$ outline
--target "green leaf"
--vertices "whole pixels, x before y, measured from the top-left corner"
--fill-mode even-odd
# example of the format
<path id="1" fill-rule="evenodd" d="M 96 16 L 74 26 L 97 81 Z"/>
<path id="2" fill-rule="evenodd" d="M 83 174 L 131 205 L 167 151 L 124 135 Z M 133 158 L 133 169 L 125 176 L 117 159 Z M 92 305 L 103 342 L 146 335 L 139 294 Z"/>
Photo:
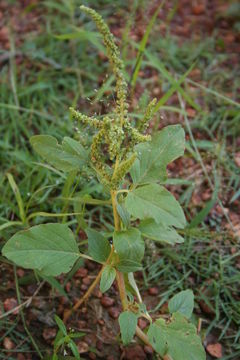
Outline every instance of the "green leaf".
<path id="1" fill-rule="evenodd" d="M 164 188 L 164 187 L 157 184 L 150 184 L 138 188 L 128 193 L 125 204 L 127 209 L 131 214 L 137 218 L 142 219 L 152 218 L 158 223 L 164 224 L 164 226 L 174 226 L 180 228 L 184 228 L 186 222 L 184 214 L 182 209 L 180 205 L 171 193 Z"/>
<path id="2" fill-rule="evenodd" d="M 177 294 L 169 301 L 168 306 L 170 313 L 180 312 L 183 315 L 187 318 L 190 318 L 192 314 L 194 306 L 194 295 L 192 291 L 190 290 L 185 290 Z"/>
<path id="3" fill-rule="evenodd" d="M 112 285 L 115 279 L 116 275 L 116 269 L 109 265 L 106 265 L 101 276 L 100 285 L 100 291 L 103 293 L 107 291 Z"/>
<path id="4" fill-rule="evenodd" d="M 59 329 L 54 340 L 53 344 L 54 348 L 54 351 L 56 351 L 59 345 L 58 346 L 59 342 L 61 342 L 62 338 L 65 342 L 65 337 L 61 330 Z"/>
<path id="5" fill-rule="evenodd" d="M 121 272 L 126 273 L 133 272 L 137 271 L 142 270 L 142 266 L 141 263 L 138 262 L 133 260 L 127 259 L 121 259 L 116 266 L 117 269 Z"/>
<path id="6" fill-rule="evenodd" d="M 142 259 L 144 255 L 144 247 L 145 249 L 143 238 L 142 240 L 141 234 L 139 230 L 135 228 L 129 228 L 128 230 L 122 231 L 114 232 L 113 237 L 113 241 L 114 247 L 120 259 L 120 260 L 125 259 L 133 260 L 134 261 L 141 262 Z"/>
<path id="7" fill-rule="evenodd" d="M 80 254 L 72 232 L 67 225 L 62 224 L 48 223 L 50 224 L 45 224 L 34 226 L 27 230 L 20 231 L 10 238 L 3 248 L 2 252 L 8 259 L 25 268 L 35 269 L 48 276 L 56 276 L 69 271 L 79 257 Z"/>
<path id="8" fill-rule="evenodd" d="M 45 160 L 53 166 L 59 170 L 67 172 L 80 169 L 86 162 L 88 157 L 88 153 L 84 148 L 79 142 L 68 137 L 65 137 L 63 140 L 62 145 L 59 145 L 56 138 L 48 135 L 37 135 L 30 138 L 30 142 L 36 152 Z"/>
<path id="9" fill-rule="evenodd" d="M 86 231 L 88 238 L 88 248 L 90 256 L 96 261 L 101 263 L 106 261 L 110 253 L 111 249 L 111 247 L 109 241 L 99 232 L 92 229 L 87 229 Z"/>
<path id="10" fill-rule="evenodd" d="M 161 224 L 157 224 L 153 219 L 147 219 L 140 222 L 139 229 L 144 237 L 148 238 L 152 240 L 162 242 L 173 245 L 176 243 L 180 243 L 184 242 L 184 240 L 177 232 L 174 228 L 169 227 L 165 227 Z"/>
<path id="11" fill-rule="evenodd" d="M 136 331 L 137 321 L 138 317 L 137 314 L 133 313 L 129 311 L 125 311 L 121 313 L 119 317 L 119 322 L 122 340 L 123 344 L 126 345 L 130 343 Z"/>
<path id="12" fill-rule="evenodd" d="M 67 336 L 67 331 L 65 325 L 61 319 L 56 315 L 54 317 L 57 324 L 59 328 L 63 334 L 63 335 Z"/>
<path id="13" fill-rule="evenodd" d="M 80 360 L 80 357 L 79 352 L 77 346 L 74 342 L 73 340 L 70 340 L 68 345 L 70 349 L 71 349 L 73 354 L 75 358 L 75 359 Z"/>
<path id="14" fill-rule="evenodd" d="M 195 326 L 187 321 L 184 316 L 179 313 L 174 313 L 170 321 L 166 323 L 164 319 L 159 319 L 154 323 L 150 325 L 148 332 L 149 341 L 157 353 L 158 352 L 162 357 L 168 355 L 171 359 L 178 360 L 206 360 L 206 355 L 199 336 L 198 337 L 197 332 Z"/>
<path id="15" fill-rule="evenodd" d="M 165 180 L 167 178 L 166 167 L 172 161 L 183 155 L 185 147 L 185 136 L 183 128 L 179 125 L 171 125 L 166 127 L 155 135 L 153 136 L 152 141 L 145 143 L 141 143 L 134 148 L 138 155 L 138 158 L 133 165 L 130 172 L 133 182 L 139 184 L 148 183 Z"/>

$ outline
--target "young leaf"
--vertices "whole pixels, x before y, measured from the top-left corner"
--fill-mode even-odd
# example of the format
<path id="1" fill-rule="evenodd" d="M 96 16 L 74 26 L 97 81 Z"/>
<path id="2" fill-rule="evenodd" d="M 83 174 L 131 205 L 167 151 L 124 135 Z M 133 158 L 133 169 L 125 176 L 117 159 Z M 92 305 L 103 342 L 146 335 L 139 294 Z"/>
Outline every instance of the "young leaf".
<path id="1" fill-rule="evenodd" d="M 54 317 L 57 324 L 63 335 L 67 336 L 67 331 L 65 325 L 61 319 L 56 315 Z"/>
<path id="2" fill-rule="evenodd" d="M 141 234 L 139 230 L 135 228 L 129 228 L 128 230 L 124 231 L 119 231 L 114 232 L 113 237 L 113 241 L 114 247 L 120 259 L 120 260 L 125 259 L 133 260 L 134 261 L 141 262 L 142 259 L 144 254 L 144 242 L 141 236 Z"/>
<path id="3" fill-rule="evenodd" d="M 162 357 L 167 355 L 171 358 L 175 360 L 206 360 L 206 355 L 199 336 L 198 337 L 197 332 L 195 326 L 187 321 L 184 316 L 179 313 L 174 313 L 169 323 L 162 319 L 157 320 L 155 323 L 151 324 L 149 328 L 148 333 L 149 340 L 155 351 L 159 353 Z"/>
<path id="4" fill-rule="evenodd" d="M 157 224 L 153 219 L 148 219 L 141 221 L 139 227 L 138 227 L 144 237 L 146 237 L 152 240 L 167 243 L 173 245 L 176 243 L 180 243 L 184 242 L 184 240 L 177 232 L 174 228 L 169 227 L 165 227 L 161 224 Z"/>
<path id="5" fill-rule="evenodd" d="M 27 230 L 20 231 L 10 238 L 3 248 L 2 252 L 8 259 L 25 268 L 35 269 L 48 276 L 56 276 L 69 271 L 79 257 L 79 251 L 72 232 L 67 225 L 62 224 L 48 223 L 50 224 L 45 224 L 34 226 Z"/>
<path id="6" fill-rule="evenodd" d="M 192 291 L 190 290 L 184 290 L 172 297 L 168 304 L 168 306 L 170 313 L 179 312 L 187 318 L 189 319 L 191 316 L 193 311 L 194 305 L 194 296 Z"/>
<path id="7" fill-rule="evenodd" d="M 172 161 L 183 155 L 185 147 L 185 136 L 183 128 L 179 125 L 171 125 L 166 127 L 155 135 L 153 137 L 151 142 L 143 143 L 139 144 L 134 148 L 138 155 L 138 158 L 133 165 L 130 172 L 132 178 L 134 183 L 141 184 L 162 181 L 167 178 L 166 167 Z"/>
<path id="8" fill-rule="evenodd" d="M 96 261 L 101 263 L 106 261 L 110 253 L 111 249 L 111 247 L 109 241 L 99 232 L 92 229 L 87 229 L 86 231 L 88 238 L 88 248 L 90 256 Z"/>
<path id="9" fill-rule="evenodd" d="M 110 265 L 106 265 L 104 269 L 101 277 L 100 286 L 100 291 L 103 293 L 107 291 L 112 285 L 113 281 L 114 281 L 116 276 L 116 272 L 115 268 L 111 267 Z"/>
<path id="10" fill-rule="evenodd" d="M 79 142 L 68 137 L 65 137 L 63 140 L 62 145 L 59 145 L 56 138 L 48 135 L 37 135 L 30 138 L 30 142 L 36 152 L 45 160 L 53 166 L 59 170 L 68 172 L 69 171 L 77 170 L 83 166 L 86 162 L 87 158 L 87 152 Z"/>
<path id="11" fill-rule="evenodd" d="M 137 321 L 138 317 L 137 314 L 134 313 L 130 311 L 125 311 L 121 313 L 119 317 L 119 322 L 122 340 L 123 344 L 126 345 L 130 343 L 136 331 Z"/>
<path id="12" fill-rule="evenodd" d="M 164 187 L 157 184 L 150 184 L 138 188 L 128 193 L 125 204 L 127 209 L 131 214 L 137 218 L 141 219 L 152 218 L 158 223 L 164 224 L 164 226 L 174 226 L 180 228 L 184 228 L 186 222 L 184 214 L 182 209 L 180 205 L 171 193 L 164 188 Z"/>

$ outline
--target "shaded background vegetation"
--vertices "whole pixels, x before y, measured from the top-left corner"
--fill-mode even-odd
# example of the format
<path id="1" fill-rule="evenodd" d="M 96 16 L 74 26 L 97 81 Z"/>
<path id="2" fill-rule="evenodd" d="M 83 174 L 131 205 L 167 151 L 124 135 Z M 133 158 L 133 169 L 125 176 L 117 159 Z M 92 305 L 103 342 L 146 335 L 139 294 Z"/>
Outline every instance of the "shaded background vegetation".
<path id="1" fill-rule="evenodd" d="M 155 21 L 150 23 L 160 1 L 84 1 L 85 5 L 93 7 L 105 18 L 116 38 L 121 50 L 129 86 L 129 101 L 134 122 L 148 98 L 157 97 L 161 105 L 150 127 L 149 133 L 168 124 L 181 123 L 186 130 L 187 142 L 185 156 L 169 167 L 169 186 L 184 207 L 189 225 L 184 231 L 185 243 L 178 247 L 160 247 L 148 242 L 144 270 L 138 280 L 144 294 L 144 300 L 157 314 L 164 313 L 168 299 L 179 290 L 192 287 L 196 296 L 195 315 L 202 318 L 202 335 L 210 360 L 213 352 L 209 346 L 218 343 L 218 359 L 240 359 L 240 310 L 239 282 L 240 278 L 239 225 L 240 140 L 239 69 L 240 10 L 237 2 L 220 0 L 191 2 L 183 0 L 167 1 L 159 11 Z M 76 204 L 64 201 L 64 197 L 87 193 L 97 198 L 104 197 L 102 190 L 91 178 L 70 178 L 42 163 L 30 147 L 28 138 L 34 134 L 47 134 L 56 136 L 59 140 L 66 135 L 81 138 L 88 144 L 89 134 L 70 118 L 68 107 L 73 106 L 88 114 L 105 114 L 114 102 L 114 80 L 111 75 L 103 46 L 94 26 L 78 9 L 82 0 L 17 1 L 9 0 L 0 2 L 0 165 L 0 234 L 1 246 L 17 230 L 25 227 L 27 217 L 30 225 L 57 220 L 51 215 L 78 211 Z M 30 306 L 5 317 L 5 313 L 33 295 L 42 279 L 38 279 L 30 272 L 19 268 L 14 272 L 14 267 L 1 257 L 0 312 L 0 359 L 39 359 L 34 341 L 44 354 L 51 348 L 56 333 L 53 318 L 55 311 L 61 316 L 65 304 L 72 303 L 87 289 L 95 270 L 92 264 L 77 264 L 74 271 L 58 280 L 46 279 Z M 123 351 L 125 358 L 154 358 L 147 351 L 133 345 L 130 350 L 119 347 L 117 323 L 116 319 L 119 309 L 114 288 L 107 294 L 114 302 L 107 311 L 99 293 L 89 303 L 85 314 L 80 312 L 70 326 L 88 334 L 78 344 L 85 358 L 119 358 Z M 84 220 L 96 225 L 100 222 L 106 227 L 111 218 L 110 209 L 104 213 L 95 205 L 84 210 Z M 58 219 L 69 223 L 78 235 L 79 245 L 84 247 L 86 242 L 81 226 L 76 226 L 77 220 L 83 221 L 83 217 L 65 216 Z M 148 25 L 151 33 L 145 46 L 140 46 Z M 9 173 L 13 176 L 17 189 L 12 189 Z M 193 65 L 192 69 L 180 84 L 179 79 Z M 105 324 L 94 323 L 96 314 Z M 114 329 L 111 336 L 106 322 Z M 51 213 L 42 215 L 35 212 Z M 99 326 L 102 337 L 98 335 Z"/>

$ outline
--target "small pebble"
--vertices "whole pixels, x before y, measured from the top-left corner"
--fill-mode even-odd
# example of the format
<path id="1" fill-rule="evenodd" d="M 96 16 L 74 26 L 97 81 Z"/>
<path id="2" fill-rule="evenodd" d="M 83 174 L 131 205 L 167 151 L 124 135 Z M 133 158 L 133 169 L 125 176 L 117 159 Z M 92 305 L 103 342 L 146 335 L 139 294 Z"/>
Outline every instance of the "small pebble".
<path id="1" fill-rule="evenodd" d="M 83 283 L 80 287 L 80 288 L 82 291 L 86 291 L 88 288 L 88 286 L 84 284 Z"/>
<path id="2" fill-rule="evenodd" d="M 117 319 L 119 317 L 120 311 L 119 309 L 115 307 L 111 307 L 108 311 L 109 314 L 113 319 Z"/>
<path id="3" fill-rule="evenodd" d="M 12 310 L 18 306 L 18 303 L 16 299 L 14 298 L 7 298 L 4 302 L 4 309 L 6 312 Z M 11 313 L 15 315 L 18 314 L 19 310 L 16 310 Z"/>
<path id="4" fill-rule="evenodd" d="M 102 306 L 108 308 L 106 307 L 110 307 L 114 304 L 115 300 L 107 296 L 103 296 L 101 299 L 101 304 Z"/>
<path id="5" fill-rule="evenodd" d="M 12 350 L 15 346 L 15 345 L 12 340 L 8 337 L 5 337 L 3 341 L 3 347 L 7 350 Z"/>
<path id="6" fill-rule="evenodd" d="M 76 272 L 75 277 L 79 278 L 77 277 L 83 278 L 87 276 L 88 272 L 88 271 L 87 269 L 82 267 L 83 268 L 81 268 Z"/>
<path id="7" fill-rule="evenodd" d="M 91 281 L 92 280 L 88 277 L 84 277 L 82 281 L 84 285 L 85 284 L 86 285 L 90 285 Z"/>
<path id="8" fill-rule="evenodd" d="M 159 292 L 157 287 L 152 287 L 148 289 L 148 293 L 153 296 L 154 296 L 158 295 L 158 291 Z"/>

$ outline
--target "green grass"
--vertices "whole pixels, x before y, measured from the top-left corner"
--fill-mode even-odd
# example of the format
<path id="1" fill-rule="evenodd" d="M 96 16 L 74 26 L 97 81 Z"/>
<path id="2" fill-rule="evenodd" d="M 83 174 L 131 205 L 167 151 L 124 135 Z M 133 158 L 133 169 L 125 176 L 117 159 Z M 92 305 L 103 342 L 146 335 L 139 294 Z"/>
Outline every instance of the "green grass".
<path id="1" fill-rule="evenodd" d="M 231 59 L 231 54 L 227 54 L 224 49 L 216 51 L 219 39 L 216 33 L 211 37 L 203 37 L 197 42 L 193 39 L 186 40 L 180 46 L 177 37 L 171 35 L 171 18 L 170 14 L 165 37 L 160 37 L 158 32 L 159 20 L 153 25 L 147 44 L 142 48 L 139 42 L 131 40 L 127 33 L 135 27 L 136 11 L 142 11 L 147 24 L 151 17 L 147 15 L 145 1 L 135 1 L 129 14 L 129 2 L 112 1 L 85 1 L 84 4 L 96 7 L 112 26 L 118 26 L 118 15 L 123 21 L 124 57 L 129 81 L 134 74 L 134 85 L 136 90 L 140 87 L 145 90 L 139 100 L 139 105 L 146 103 L 156 87 L 160 89 L 159 94 L 177 94 L 174 103 L 169 95 L 159 99 L 161 105 L 152 128 L 173 122 L 182 122 L 189 137 L 184 159 L 186 164 L 192 158 L 194 170 L 180 169 L 180 174 L 173 172 L 173 176 L 179 177 L 178 186 L 173 182 L 190 222 L 194 220 L 199 226 L 186 230 L 186 243 L 174 251 L 167 247 L 154 249 L 149 244 L 144 287 L 160 283 L 161 292 L 159 307 L 179 289 L 193 287 L 196 295 L 196 310 L 201 299 L 207 302 L 214 312 L 212 317 L 204 317 L 203 326 L 206 333 L 213 332 L 224 345 L 226 353 L 225 359 L 238 359 L 240 351 L 239 345 L 240 301 L 237 293 L 240 276 L 240 272 L 236 265 L 236 257 L 231 254 L 231 248 L 236 245 L 236 240 L 223 230 L 222 223 L 229 222 L 229 218 L 211 212 L 217 204 L 224 207 L 235 206 L 230 200 L 239 196 L 240 171 L 234 161 L 234 155 L 237 151 L 237 138 L 240 134 L 239 119 L 239 69 L 226 65 Z M 22 220 L 24 211 L 26 216 L 38 212 L 57 214 L 83 210 L 82 206 L 65 199 L 76 193 L 89 193 L 97 198 L 105 198 L 101 188 L 97 187 L 92 179 L 72 179 L 46 165 L 32 152 L 28 139 L 32 134 L 47 134 L 56 136 L 59 140 L 66 135 L 81 138 L 88 144 L 88 134 L 84 133 L 79 125 L 72 121 L 68 111 L 69 106 L 78 106 L 82 112 L 102 114 L 107 106 L 114 102 L 112 77 L 108 77 L 108 64 L 102 60 L 103 48 L 92 22 L 88 21 L 77 9 L 82 1 L 52 1 L 41 1 L 42 25 L 40 31 L 26 34 L 22 46 L 16 49 L 16 33 L 11 36 L 11 51 L 0 50 L 0 56 L 4 55 L 7 59 L 1 69 L 0 86 L 0 164 L 0 214 L 1 246 L 17 230 L 26 226 Z M 19 314 L 15 320 L 4 318 L 0 323 L 2 337 L 9 336 L 19 347 L 20 352 L 35 351 L 31 340 L 25 331 L 19 332 L 18 326 L 22 321 Z M 92 223 L 96 222 L 96 213 L 107 228 L 111 226 L 108 210 L 102 214 L 97 206 L 90 206 L 85 211 L 86 219 Z M 195 207 L 191 200 L 195 190 L 210 189 L 211 196 L 208 203 L 203 201 Z M 193 65 L 199 69 L 201 83 L 193 82 L 190 75 L 183 79 L 182 75 Z M 144 52 L 141 58 L 141 68 L 136 71 L 136 58 L 130 54 L 139 47 Z M 34 216 L 29 221 L 30 225 L 57 219 L 47 216 Z M 62 216 L 58 220 L 68 221 L 76 227 L 76 216 Z M 189 106 L 197 112 L 194 118 L 186 118 L 186 110 Z M 14 194 L 7 173 L 11 174 L 19 192 Z M 15 52 L 21 53 L 23 60 L 19 66 Z M 0 358 L 7 358 L 7 352 L 0 350 Z M 152 250 L 157 261 L 152 265 Z M 155 75 L 155 80 L 148 76 L 149 72 Z M 203 288 L 208 289 L 208 294 L 204 295 Z M 35 8 L 28 8 L 30 14 Z M 1 292 L 6 284 L 1 285 Z"/>
<path id="2" fill-rule="evenodd" d="M 223 342 L 225 350 L 229 355 L 228 359 L 237 359 L 236 355 L 239 351 L 239 339 L 240 335 L 239 328 L 240 321 L 239 304 L 236 300 L 238 292 L 238 287 L 240 272 L 236 265 L 236 257 L 231 254 L 231 244 L 229 244 L 230 239 L 227 235 L 205 231 L 189 230 L 185 236 L 185 243 L 178 248 L 176 252 L 169 247 L 161 248 L 160 251 L 161 257 L 152 264 L 152 253 L 159 254 L 159 249 L 148 248 L 149 254 L 145 270 L 144 285 L 146 287 L 153 284 L 160 285 L 160 296 L 159 303 L 154 311 L 156 311 L 177 292 L 189 288 L 194 289 L 195 299 L 195 309 L 197 313 L 203 320 L 202 325 L 205 336 L 212 332 Z M 210 315 L 202 313 L 199 302 L 204 302 L 211 313 Z"/>

